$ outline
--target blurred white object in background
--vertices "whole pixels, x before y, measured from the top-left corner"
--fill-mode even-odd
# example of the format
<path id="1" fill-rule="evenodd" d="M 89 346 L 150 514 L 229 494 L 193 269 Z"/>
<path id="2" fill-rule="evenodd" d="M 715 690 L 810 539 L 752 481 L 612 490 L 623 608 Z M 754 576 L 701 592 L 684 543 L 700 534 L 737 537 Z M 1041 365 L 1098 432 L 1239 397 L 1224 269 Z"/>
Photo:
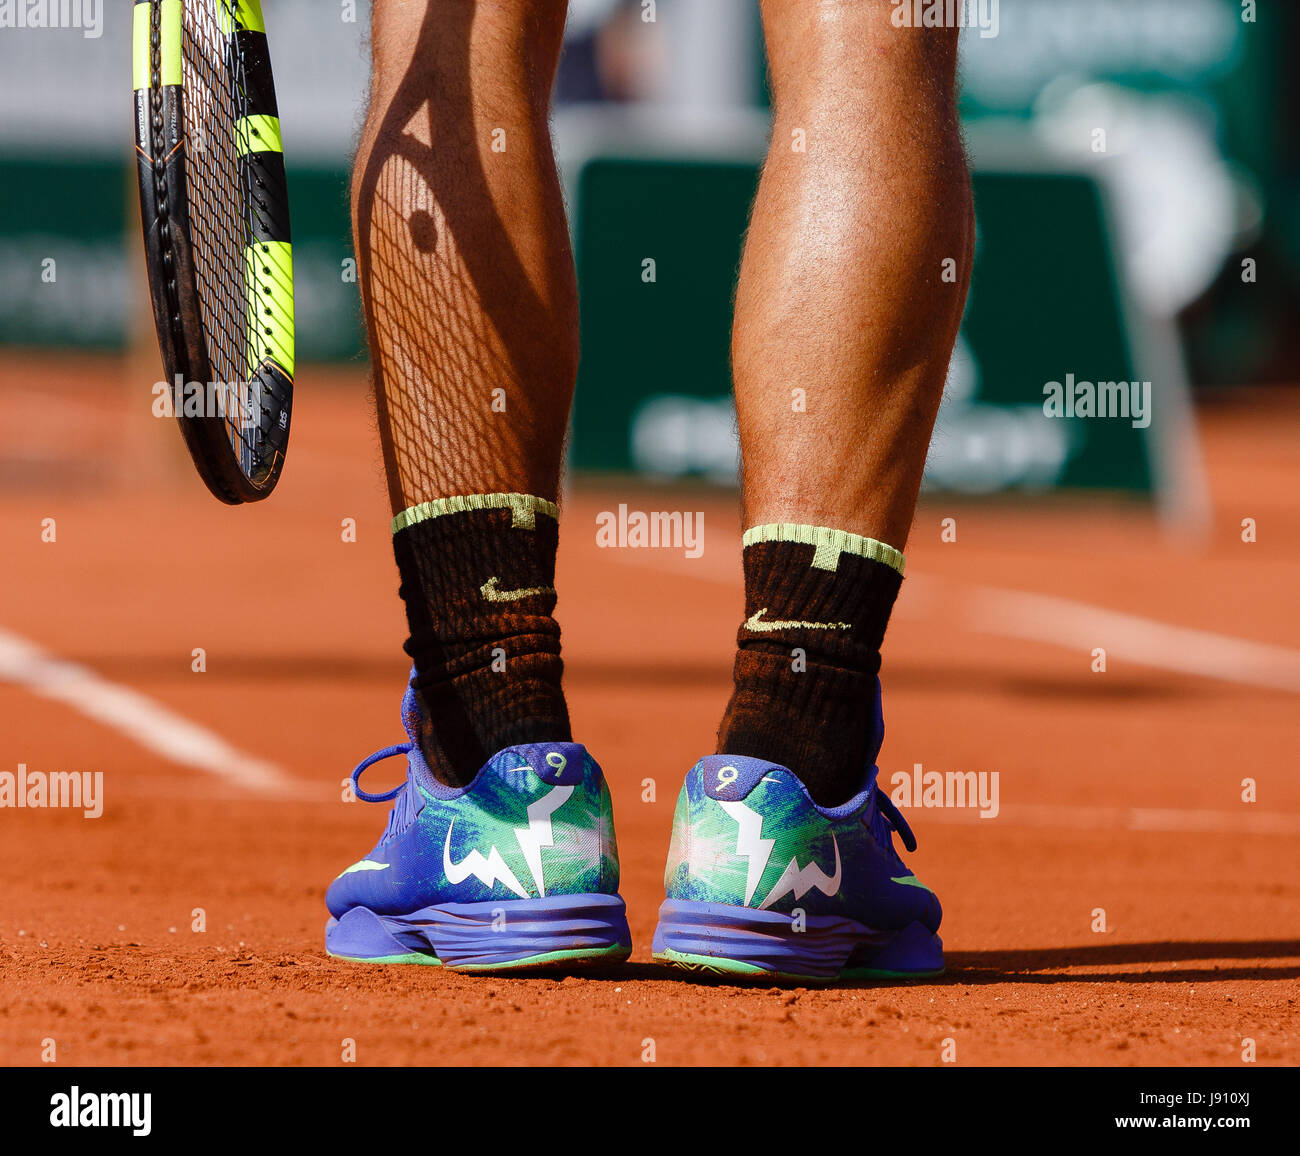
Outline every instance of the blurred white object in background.
<path id="1" fill-rule="evenodd" d="M 688 111 L 752 105 L 757 100 L 757 3 L 753 0 L 659 0 L 658 9 L 667 42 L 668 67 L 658 97 Z"/>
<path id="2" fill-rule="evenodd" d="M 736 484 L 739 458 L 735 409 L 731 397 L 699 397 L 665 394 L 650 399 L 639 408 L 633 420 L 631 432 L 631 454 L 637 470 L 653 477 L 674 478 L 699 473 L 712 482 L 730 486 Z"/>
<path id="3" fill-rule="evenodd" d="M 1130 284 L 1144 310 L 1162 317 L 1171 317 L 1206 291 L 1247 231 L 1258 225 L 1258 197 L 1243 174 L 1234 171 L 1219 152 L 1211 112 L 1193 99 L 1173 94 L 1146 94 L 1108 83 L 1079 83 L 1077 79 L 1062 78 L 1047 87 L 1036 102 L 1033 132 L 1046 151 L 1082 166 L 1093 166 L 1110 191 L 1116 211 L 1121 255 Z"/>
<path id="4" fill-rule="evenodd" d="M 589 35 L 607 21 L 619 7 L 623 0 L 569 0 L 567 23 L 565 32 L 566 38 Z"/>

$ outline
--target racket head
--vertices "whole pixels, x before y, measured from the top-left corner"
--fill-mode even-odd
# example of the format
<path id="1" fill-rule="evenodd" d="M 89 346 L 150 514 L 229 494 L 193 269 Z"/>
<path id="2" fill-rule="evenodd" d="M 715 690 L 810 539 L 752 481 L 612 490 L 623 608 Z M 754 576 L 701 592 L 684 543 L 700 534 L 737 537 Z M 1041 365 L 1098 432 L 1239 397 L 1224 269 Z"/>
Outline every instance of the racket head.
<path id="1" fill-rule="evenodd" d="M 284 464 L 289 434 L 294 372 L 294 321 L 292 254 L 285 169 L 265 25 L 258 0 L 135 0 L 133 50 L 136 150 L 145 253 L 157 334 L 173 409 L 198 472 L 214 495 L 230 505 L 264 499 L 275 487 Z"/>

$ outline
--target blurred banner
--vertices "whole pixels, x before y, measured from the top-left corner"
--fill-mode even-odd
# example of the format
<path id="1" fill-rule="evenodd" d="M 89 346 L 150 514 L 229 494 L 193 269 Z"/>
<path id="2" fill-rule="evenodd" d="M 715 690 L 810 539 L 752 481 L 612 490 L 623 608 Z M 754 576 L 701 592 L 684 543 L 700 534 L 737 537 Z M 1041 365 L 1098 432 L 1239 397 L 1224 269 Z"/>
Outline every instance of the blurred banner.
<path id="1" fill-rule="evenodd" d="M 985 0 L 965 6 L 979 21 L 963 33 L 963 107 L 974 165 L 979 241 L 971 296 L 927 472 L 927 487 L 973 493 L 1081 487 L 1163 495 L 1171 513 L 1193 516 L 1201 498 L 1185 382 L 1225 385 L 1296 378 L 1300 337 L 1300 108 L 1292 57 L 1300 48 L 1300 6 L 1278 0 Z M 557 147 L 571 205 L 583 300 L 584 347 L 572 455 L 575 467 L 734 481 L 736 468 L 727 360 L 729 314 L 739 246 L 768 128 L 766 84 L 755 0 L 574 0 L 557 93 Z M 140 301 L 131 170 L 129 5 L 86 3 L 72 28 L 0 27 L 0 66 L 7 106 L 0 128 L 0 343 L 121 349 L 129 342 Z M 350 0 L 267 0 L 292 196 L 300 355 L 304 361 L 360 359 L 363 346 L 347 208 L 347 169 L 367 84 L 368 5 Z M 1073 410 L 1051 421 L 1044 392 L 1055 381 L 1064 393 L 1129 398 L 1128 416 L 1094 421 Z"/>
<path id="2" fill-rule="evenodd" d="M 973 493 L 1070 486 L 1146 491 L 1153 481 L 1144 439 L 1151 422 L 1151 383 L 1139 382 L 1133 319 L 1112 261 L 1109 225 L 1099 187 L 1085 174 L 1054 173 L 977 173 L 974 192 L 982 214 L 972 290 L 928 467 L 928 484 Z M 697 474 L 729 482 L 735 475 L 734 419 L 727 384 L 730 304 L 740 241 L 759 172 L 756 165 L 604 157 L 582 167 L 577 200 L 579 278 L 582 285 L 584 345 L 572 454 L 576 466 L 609 470 L 632 469 L 663 477 Z M 1114 382 L 1132 399 L 1131 383 L 1147 385 L 1127 421 L 1044 421 L 1043 384 L 1086 368 L 1093 383 Z"/>

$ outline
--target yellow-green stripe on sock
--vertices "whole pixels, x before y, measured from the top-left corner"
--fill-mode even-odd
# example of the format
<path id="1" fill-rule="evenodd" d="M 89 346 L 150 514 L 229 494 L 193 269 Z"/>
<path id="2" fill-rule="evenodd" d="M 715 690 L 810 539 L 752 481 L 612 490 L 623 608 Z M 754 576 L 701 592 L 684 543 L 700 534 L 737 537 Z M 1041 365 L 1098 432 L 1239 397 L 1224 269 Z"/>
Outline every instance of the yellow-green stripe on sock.
<path id="1" fill-rule="evenodd" d="M 534 528 L 537 512 L 558 520 L 558 508 L 555 503 L 527 494 L 508 492 L 446 497 L 414 505 L 400 512 L 392 519 L 391 530 L 394 534 L 415 524 L 446 515 L 486 509 L 511 509 L 513 528 Z"/>
<path id="2" fill-rule="evenodd" d="M 753 527 L 745 531 L 742 540 L 745 547 L 761 542 L 791 542 L 815 546 L 815 553 L 811 564 L 814 568 L 832 571 L 837 570 L 841 553 L 846 553 L 880 562 L 903 574 L 905 565 L 905 558 L 902 552 L 878 540 L 841 530 L 794 523 L 772 523 Z"/>

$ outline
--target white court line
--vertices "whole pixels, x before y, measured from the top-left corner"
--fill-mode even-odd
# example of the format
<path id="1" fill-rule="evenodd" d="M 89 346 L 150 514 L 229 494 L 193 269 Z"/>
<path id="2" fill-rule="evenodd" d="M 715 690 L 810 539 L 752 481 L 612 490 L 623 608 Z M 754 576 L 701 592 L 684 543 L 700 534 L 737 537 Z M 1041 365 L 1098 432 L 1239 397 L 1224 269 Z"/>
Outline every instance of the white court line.
<path id="1" fill-rule="evenodd" d="M 1300 694 L 1300 651 L 1164 623 L 1063 598 L 990 586 L 963 587 L 949 580 L 928 577 L 907 579 L 920 598 L 921 617 L 956 610 L 956 621 L 970 631 L 1044 643 L 1087 652 L 1099 645 L 1108 653 L 1145 666 Z M 947 823 L 985 822 L 1037 827 L 1212 832 L 1272 835 L 1300 835 L 1300 813 L 1144 808 L 1093 808 L 1062 804 L 1004 805 L 997 819 L 981 821 L 976 810 L 927 808 L 924 819 Z M 726 568 L 692 563 L 689 568 L 652 557 L 636 557 L 643 551 L 615 550 L 616 560 L 704 580 L 737 585 L 739 570 L 728 561 Z"/>
<path id="2" fill-rule="evenodd" d="M 965 624 L 973 631 L 1053 644 L 1088 653 L 1097 646 L 1106 650 L 1108 658 L 1116 656 L 1136 663 L 1175 672 L 1300 693 L 1300 652 L 1293 649 L 1160 622 L 1054 596 L 978 585 L 963 591 Z"/>
<path id="3" fill-rule="evenodd" d="M 1161 808 L 1115 808 L 1078 806 L 1070 804 L 1005 804 L 994 819 L 982 819 L 977 808 L 909 808 L 910 821 L 914 828 L 923 829 L 927 823 L 996 827 L 1000 825 L 1043 828 L 1104 829 L 1149 832 L 1186 832 L 1292 836 L 1300 834 L 1300 812 L 1256 812 L 1243 808 L 1239 811 Z"/>
<path id="4" fill-rule="evenodd" d="M 907 600 L 908 617 L 942 616 L 945 611 L 956 613 L 956 620 L 965 630 L 1059 646 L 1089 654 L 1094 647 L 1106 649 L 1108 659 L 1115 656 L 1147 667 L 1300 694 L 1300 650 L 1167 623 L 1059 597 L 993 586 L 968 586 L 930 575 L 908 578 L 905 588 L 921 597 Z M 740 569 L 729 560 L 725 568 L 692 562 L 689 566 L 639 554 L 655 555 L 655 550 L 613 550 L 616 561 L 739 587 Z"/>
<path id="5" fill-rule="evenodd" d="M 28 640 L 0 627 L 0 680 L 11 682 L 39 696 L 56 701 L 123 734 L 141 746 L 177 764 L 193 767 L 210 773 L 233 785 L 262 794 L 290 791 L 294 784 L 279 768 L 235 749 L 219 736 L 177 714 L 161 704 L 134 690 L 108 681 L 85 666 L 58 659 Z"/>

